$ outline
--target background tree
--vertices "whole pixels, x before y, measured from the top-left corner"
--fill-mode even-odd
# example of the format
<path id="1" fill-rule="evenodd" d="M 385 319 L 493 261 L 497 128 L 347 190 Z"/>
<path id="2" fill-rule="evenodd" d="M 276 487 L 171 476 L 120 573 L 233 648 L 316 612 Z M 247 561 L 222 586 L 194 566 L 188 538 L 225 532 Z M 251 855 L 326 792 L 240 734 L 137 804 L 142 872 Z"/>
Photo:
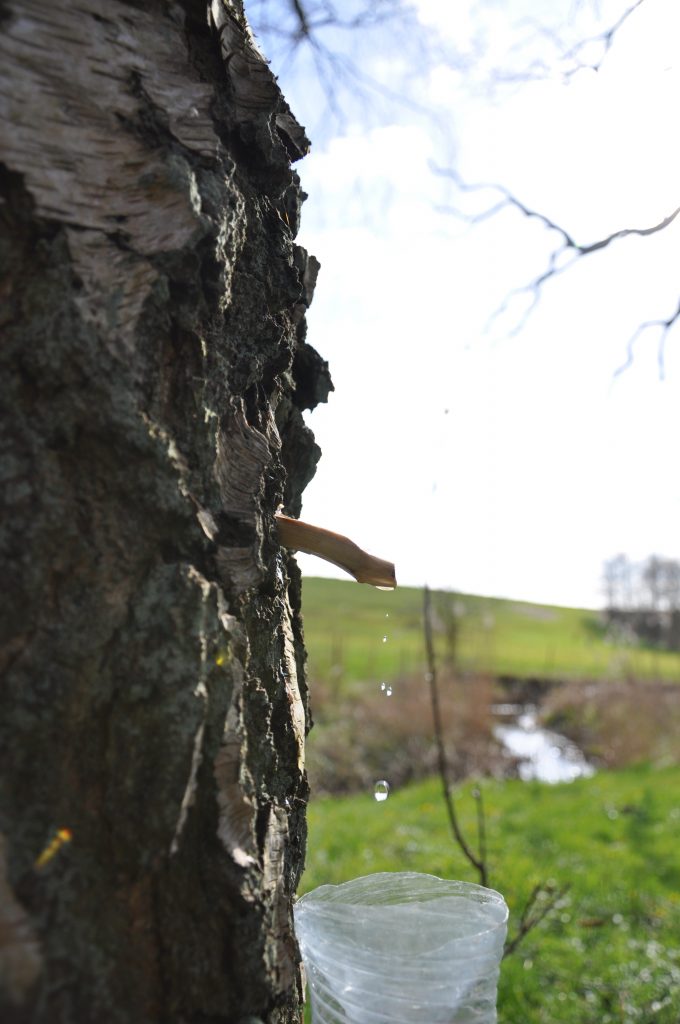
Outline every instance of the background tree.
<path id="1" fill-rule="evenodd" d="M 607 609 L 614 608 L 623 609 L 631 607 L 633 602 L 633 568 L 627 555 L 621 552 L 605 562 L 603 568 L 603 587 L 606 599 L 606 605 Z"/>
<path id="2" fill-rule="evenodd" d="M 606 597 L 606 613 L 608 621 L 618 629 L 624 629 L 632 639 L 673 650 L 680 644 L 680 564 L 677 560 L 651 555 L 642 563 L 635 564 L 623 553 L 605 561 L 603 569 L 603 586 Z"/>
<path id="3" fill-rule="evenodd" d="M 294 243 L 303 198 L 292 166 L 309 145 L 251 40 L 239 2 L 182 3 L 5 2 L 0 11 L 0 322 L 2 326 L 1 550 L 3 564 L 0 719 L 0 1012 L 3 1022 L 298 1021 L 301 990 L 290 904 L 304 860 L 306 695 L 297 569 L 278 546 L 272 513 L 280 502 L 294 515 L 319 453 L 300 413 L 328 395 L 328 369 L 305 341 L 304 316 L 319 265 Z"/>
<path id="4" fill-rule="evenodd" d="M 651 555 L 642 569 L 641 576 L 645 589 L 646 605 L 653 611 L 657 611 L 660 607 L 662 597 L 664 589 L 664 560 L 655 555 Z"/>

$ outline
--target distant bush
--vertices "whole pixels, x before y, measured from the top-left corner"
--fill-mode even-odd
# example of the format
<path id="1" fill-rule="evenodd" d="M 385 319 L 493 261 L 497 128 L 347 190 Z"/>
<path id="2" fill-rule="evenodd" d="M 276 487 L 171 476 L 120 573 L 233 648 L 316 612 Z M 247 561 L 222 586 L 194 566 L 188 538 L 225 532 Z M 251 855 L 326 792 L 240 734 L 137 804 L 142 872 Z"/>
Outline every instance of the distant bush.
<path id="1" fill-rule="evenodd" d="M 644 761 L 667 765 L 680 763 L 680 688 L 679 684 L 655 683 L 628 680 L 619 682 L 567 683 L 552 690 L 541 709 L 541 723 L 572 739 L 588 757 L 606 767 L 617 768 Z"/>
<path id="2" fill-rule="evenodd" d="M 372 787 L 376 780 L 386 778 L 395 786 L 436 773 L 437 759 L 428 684 L 422 676 L 398 678 L 390 682 L 391 696 L 376 682 L 363 684 L 350 695 L 338 695 L 330 685 L 317 681 L 312 685 L 312 707 L 315 724 L 307 744 L 307 766 L 313 794 L 352 792 Z M 485 677 L 456 678 L 443 674 L 440 684 L 447 752 L 453 781 L 473 775 L 501 776 L 509 773 L 512 764 L 493 735 L 489 710 L 491 702 L 491 681 Z"/>

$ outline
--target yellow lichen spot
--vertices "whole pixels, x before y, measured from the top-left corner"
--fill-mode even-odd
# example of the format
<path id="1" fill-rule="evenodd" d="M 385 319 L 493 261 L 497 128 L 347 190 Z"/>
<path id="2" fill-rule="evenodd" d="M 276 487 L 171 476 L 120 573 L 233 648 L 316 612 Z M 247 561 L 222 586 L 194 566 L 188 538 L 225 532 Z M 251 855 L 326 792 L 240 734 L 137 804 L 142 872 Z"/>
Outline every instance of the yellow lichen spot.
<path id="1" fill-rule="evenodd" d="M 220 654 L 216 659 L 216 663 L 218 666 L 222 666 L 224 664 L 225 660 L 224 656 Z"/>
<path id="2" fill-rule="evenodd" d="M 61 828 L 56 833 L 36 860 L 34 866 L 36 870 L 40 870 L 47 865 L 64 845 L 72 840 L 72 833 L 70 829 L 66 828 Z"/>

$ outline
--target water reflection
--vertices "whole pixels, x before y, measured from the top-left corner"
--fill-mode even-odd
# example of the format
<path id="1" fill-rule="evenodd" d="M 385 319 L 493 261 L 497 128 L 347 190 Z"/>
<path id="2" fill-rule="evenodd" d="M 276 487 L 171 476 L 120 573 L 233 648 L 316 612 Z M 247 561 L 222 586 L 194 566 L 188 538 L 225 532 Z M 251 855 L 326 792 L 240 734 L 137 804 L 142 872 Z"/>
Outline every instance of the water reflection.
<path id="1" fill-rule="evenodd" d="M 580 749 L 565 737 L 538 726 L 536 708 L 507 704 L 493 706 L 492 711 L 500 717 L 515 717 L 515 722 L 494 725 L 494 734 L 512 755 L 520 759 L 518 770 L 520 778 L 526 781 L 534 779 L 552 783 L 571 781 L 580 777 L 588 777 L 594 775 L 594 769 L 586 760 Z"/>

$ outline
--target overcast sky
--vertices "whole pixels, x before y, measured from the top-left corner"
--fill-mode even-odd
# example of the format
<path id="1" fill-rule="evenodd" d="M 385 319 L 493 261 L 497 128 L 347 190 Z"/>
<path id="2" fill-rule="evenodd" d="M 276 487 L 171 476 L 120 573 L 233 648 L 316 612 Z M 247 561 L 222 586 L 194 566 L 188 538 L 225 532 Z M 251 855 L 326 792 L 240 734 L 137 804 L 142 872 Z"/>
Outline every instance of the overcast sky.
<path id="1" fill-rule="evenodd" d="M 620 375 L 629 339 L 640 322 L 670 317 L 679 303 L 680 221 L 655 237 L 626 239 L 601 253 L 585 257 L 546 285 L 539 304 L 522 327 L 528 296 L 518 296 L 488 328 L 489 319 L 509 295 L 541 273 L 560 237 L 511 208 L 473 227 L 441 209 L 447 203 L 475 212 L 494 201 L 493 194 L 462 197 L 431 166 L 451 164 L 466 181 L 500 182 L 524 202 L 562 225 L 582 245 L 622 228 L 655 224 L 680 204 L 680 148 L 678 137 L 680 5 L 670 0 L 646 0 L 621 28 L 599 71 L 581 70 L 565 82 L 562 64 L 541 80 L 510 87 L 488 87 L 493 69 L 526 67 L 536 53 L 553 62 L 556 50 L 527 27 L 526 17 L 567 15 L 564 39 L 582 38 L 595 31 L 593 4 L 524 2 L 460 3 L 417 0 L 418 15 L 461 55 L 462 70 L 433 62 L 413 85 L 413 97 L 440 113 L 451 131 L 443 135 L 419 113 L 397 108 L 381 124 L 356 114 L 336 129 L 328 118 L 299 170 L 308 197 L 299 241 L 320 259 L 322 268 L 309 319 L 309 340 L 329 362 L 337 391 L 307 418 L 324 453 L 316 477 L 306 491 L 302 518 L 347 534 L 372 553 L 395 560 L 398 582 L 567 605 L 599 606 L 602 561 L 621 550 L 638 560 L 653 552 L 679 558 L 680 323 L 665 339 L 665 381 L 659 377 L 657 329 L 639 336 L 632 365 Z M 311 123 L 315 115 L 304 75 L 285 77 L 281 80 L 293 108 Z M 401 82 L 404 54 L 383 52 L 379 72 Z M 300 555 L 304 573 L 342 576 L 319 560 Z M 601 3 L 602 27 L 609 27 L 627 3 Z"/>

